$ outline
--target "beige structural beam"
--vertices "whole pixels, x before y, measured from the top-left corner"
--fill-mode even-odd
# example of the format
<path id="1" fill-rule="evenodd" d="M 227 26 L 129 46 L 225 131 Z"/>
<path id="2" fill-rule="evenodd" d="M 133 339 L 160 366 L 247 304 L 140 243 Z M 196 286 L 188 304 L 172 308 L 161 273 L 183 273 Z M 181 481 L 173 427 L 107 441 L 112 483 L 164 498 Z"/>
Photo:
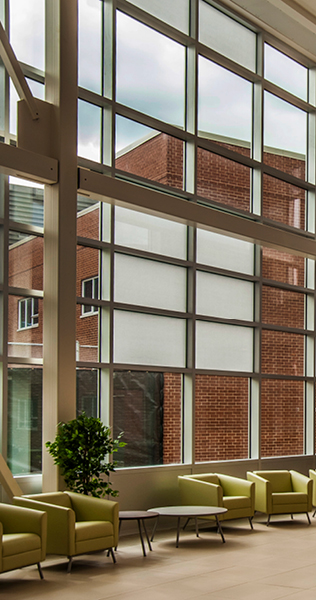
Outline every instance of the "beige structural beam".
<path id="1" fill-rule="evenodd" d="M 59 488 L 59 478 L 57 469 L 46 449 L 45 442 L 54 440 L 58 422 L 73 419 L 76 413 L 76 226 L 77 200 L 77 37 L 77 0 L 46 0 L 46 100 L 54 106 L 55 116 L 55 130 L 51 146 L 53 155 L 59 162 L 59 182 L 45 188 L 44 242 L 44 275 L 43 340 L 44 353 L 43 359 L 43 491 L 51 491 Z"/>
<path id="2" fill-rule="evenodd" d="M 58 182 L 58 162 L 56 159 L 45 156 L 6 144 L 0 143 L 0 156 L 1 172 L 8 175 L 11 175 L 33 180 L 38 182 L 52 184 Z"/>
<path id="3" fill-rule="evenodd" d="M 13 476 L 6 462 L 0 453 L 0 483 L 3 488 L 12 501 L 13 496 L 21 496 L 23 493 L 15 478 Z"/>
<path id="4" fill-rule="evenodd" d="M 112 204 L 118 204 L 135 210 L 140 209 L 165 218 L 170 218 L 184 223 L 242 239 L 274 248 L 278 250 L 315 259 L 316 254 L 316 241 L 309 236 L 277 227 L 258 222 L 250 218 L 241 217 L 218 210 L 214 208 L 197 204 L 191 201 L 133 184 L 118 180 L 84 169 L 79 169 L 79 192 L 91 194 Z"/>
<path id="5" fill-rule="evenodd" d="M 13 82 L 20 99 L 24 99 L 26 102 L 31 115 L 34 120 L 39 118 L 39 113 L 37 104 L 28 85 L 18 61 L 9 41 L 6 33 L 0 21 L 0 55 L 6 69 Z"/>

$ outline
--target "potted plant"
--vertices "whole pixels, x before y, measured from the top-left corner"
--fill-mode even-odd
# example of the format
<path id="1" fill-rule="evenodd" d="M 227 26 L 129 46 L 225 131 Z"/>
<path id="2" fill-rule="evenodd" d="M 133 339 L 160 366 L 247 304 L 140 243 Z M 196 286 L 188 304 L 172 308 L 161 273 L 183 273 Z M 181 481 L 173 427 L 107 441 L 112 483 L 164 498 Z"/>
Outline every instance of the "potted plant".
<path id="1" fill-rule="evenodd" d="M 110 429 L 103 424 L 99 418 L 89 417 L 83 412 L 80 416 L 66 423 L 59 423 L 56 437 L 53 442 L 46 442 L 46 446 L 50 455 L 54 458 L 55 464 L 59 466 L 68 489 L 75 492 L 98 497 L 102 497 L 106 495 L 117 496 L 119 491 L 112 489 L 110 480 L 103 480 L 103 475 L 109 476 L 111 472 L 115 471 L 116 461 L 108 462 L 109 456 L 126 444 L 121 440 L 122 432 L 116 439 L 112 439 Z"/>

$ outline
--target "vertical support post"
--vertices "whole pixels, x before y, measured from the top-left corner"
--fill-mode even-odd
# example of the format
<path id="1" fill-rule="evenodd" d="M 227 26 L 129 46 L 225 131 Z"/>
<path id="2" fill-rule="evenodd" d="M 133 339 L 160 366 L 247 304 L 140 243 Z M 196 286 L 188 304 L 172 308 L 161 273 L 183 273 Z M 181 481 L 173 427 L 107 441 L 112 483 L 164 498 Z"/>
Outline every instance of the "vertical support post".
<path id="1" fill-rule="evenodd" d="M 77 21 L 77 0 L 46 0 L 46 100 L 54 105 L 55 121 L 54 125 L 53 156 L 59 160 L 59 180 L 57 184 L 46 187 L 45 195 L 44 236 L 44 313 L 43 340 L 44 344 L 43 407 L 43 491 L 55 490 L 59 487 L 58 472 L 45 448 L 45 442 L 55 438 L 57 422 L 70 420 L 75 417 L 76 405 L 76 227 L 77 195 Z"/>

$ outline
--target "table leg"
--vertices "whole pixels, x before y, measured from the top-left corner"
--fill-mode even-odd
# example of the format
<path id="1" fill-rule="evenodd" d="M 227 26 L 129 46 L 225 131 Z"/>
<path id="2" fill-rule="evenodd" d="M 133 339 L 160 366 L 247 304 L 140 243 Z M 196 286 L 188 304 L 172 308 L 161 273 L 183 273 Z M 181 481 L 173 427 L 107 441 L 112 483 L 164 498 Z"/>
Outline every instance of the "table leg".
<path id="1" fill-rule="evenodd" d="M 219 532 L 222 538 L 223 543 L 225 543 L 225 539 L 223 533 L 220 523 L 220 522 L 217 515 L 215 515 L 217 525 L 218 529 Z"/>
<path id="2" fill-rule="evenodd" d="M 179 541 L 180 525 L 180 517 L 178 517 L 177 528 L 176 546 L 177 549 L 179 545 Z"/>
<path id="3" fill-rule="evenodd" d="M 143 538 L 141 528 L 141 524 L 140 519 L 137 519 L 138 526 L 139 532 L 139 534 L 141 542 L 143 553 L 144 556 L 146 556 L 146 552 Z"/>
<path id="4" fill-rule="evenodd" d="M 198 520 L 196 516 L 195 519 L 195 525 L 196 537 L 199 537 L 198 522 Z"/>
<path id="5" fill-rule="evenodd" d="M 156 530 L 158 522 L 159 516 L 157 516 L 153 529 L 152 534 L 150 539 L 151 543 L 154 539 L 154 537 Z"/>
<path id="6" fill-rule="evenodd" d="M 145 524 L 144 519 L 141 519 L 141 520 L 145 533 L 148 545 L 150 551 L 152 551 L 152 549 L 149 537 L 147 531 Z"/>

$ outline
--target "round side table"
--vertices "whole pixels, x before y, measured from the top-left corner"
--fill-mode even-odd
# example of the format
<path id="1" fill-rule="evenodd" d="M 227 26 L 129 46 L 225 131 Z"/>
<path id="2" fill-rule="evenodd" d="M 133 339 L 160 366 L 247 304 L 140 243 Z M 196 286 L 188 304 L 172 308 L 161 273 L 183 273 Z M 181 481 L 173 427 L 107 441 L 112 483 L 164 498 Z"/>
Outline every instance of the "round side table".
<path id="1" fill-rule="evenodd" d="M 145 524 L 145 519 L 158 517 L 159 516 L 158 512 L 152 511 L 150 512 L 138 510 L 131 511 L 119 511 L 119 532 L 121 529 L 122 521 L 137 520 L 140 540 L 142 545 L 143 555 L 146 556 L 145 546 L 142 531 L 141 524 L 144 530 L 148 545 L 150 551 L 152 551 L 152 547 L 150 541 Z"/>

